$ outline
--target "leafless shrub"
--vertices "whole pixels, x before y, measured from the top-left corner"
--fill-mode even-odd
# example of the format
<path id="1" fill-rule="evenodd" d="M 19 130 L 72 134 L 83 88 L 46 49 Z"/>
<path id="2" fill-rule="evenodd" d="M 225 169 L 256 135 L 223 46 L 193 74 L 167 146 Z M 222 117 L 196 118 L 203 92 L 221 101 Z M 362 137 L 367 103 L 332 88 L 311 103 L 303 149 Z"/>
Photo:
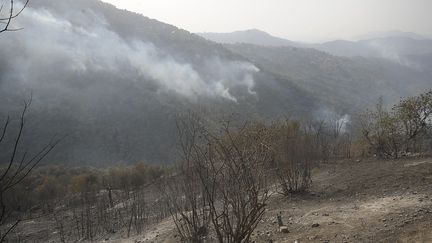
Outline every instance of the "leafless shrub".
<path id="1" fill-rule="evenodd" d="M 209 219 L 208 204 L 202 183 L 201 183 L 197 168 L 196 166 L 200 159 L 199 155 L 198 146 L 202 129 L 201 120 L 195 115 L 191 113 L 183 117 L 177 118 L 177 124 L 179 140 L 179 146 L 181 154 L 181 160 L 177 165 L 175 173 L 165 179 L 163 190 L 170 213 L 179 234 L 183 241 L 194 242 L 201 242 L 203 238 L 208 232 Z"/>
<path id="2" fill-rule="evenodd" d="M 189 134 L 182 144 L 187 144 L 183 150 L 184 157 L 189 164 L 188 168 L 194 171 L 190 178 L 192 184 L 198 185 L 198 189 L 193 194 L 193 198 L 198 198 L 203 201 L 198 207 L 194 205 L 194 201 L 190 200 L 185 201 L 189 210 L 194 207 L 202 211 L 194 213 L 189 213 L 186 218 L 190 220 L 194 214 L 207 218 L 208 217 L 219 242 L 248 242 L 250 237 L 264 213 L 266 204 L 269 196 L 266 167 L 273 159 L 273 154 L 269 146 L 271 137 L 265 125 L 246 125 L 237 129 L 233 129 L 229 121 L 223 122 L 217 131 L 201 124 L 195 125 L 197 121 L 186 120 L 179 128 L 181 134 Z"/>
<path id="3" fill-rule="evenodd" d="M 204 163 L 199 164 L 200 177 L 205 187 L 210 207 L 210 216 L 219 242 L 248 242 L 250 237 L 264 213 L 269 194 L 267 182 L 267 174 L 264 167 L 273 160 L 273 154 L 269 147 L 270 141 L 270 137 L 265 126 L 246 126 L 233 132 L 229 122 L 223 122 L 220 134 L 215 134 L 208 131 L 204 134 L 207 144 L 202 151 L 204 158 Z"/>
<path id="4" fill-rule="evenodd" d="M 317 147 L 317 143 L 313 135 L 306 130 L 302 128 L 300 122 L 296 121 L 287 121 L 283 123 L 274 125 L 273 129 L 275 134 L 274 137 L 274 145 L 276 156 L 274 169 L 275 173 L 284 195 L 289 195 L 293 193 L 303 192 L 309 188 L 311 184 L 311 173 L 312 163 L 318 159 Z"/>
<path id="5" fill-rule="evenodd" d="M 14 230 L 21 220 L 20 218 L 16 219 L 11 218 L 13 211 L 10 206 L 10 203 L 7 202 L 9 194 L 17 188 L 22 181 L 27 178 L 34 169 L 58 144 L 62 140 L 53 138 L 50 142 L 41 149 L 37 151 L 34 155 L 30 156 L 27 149 L 22 148 L 21 145 L 26 123 L 26 115 L 31 104 L 32 98 L 24 102 L 24 106 L 19 118 L 18 127 L 11 139 L 6 141 L 6 137 L 10 129 L 11 119 L 8 117 L 0 131 L 0 146 L 7 147 L 4 151 L 10 151 L 10 153 L 8 161 L 4 161 L 5 166 L 0 169 L 0 227 L 12 221 L 11 226 L 4 231 L 0 232 L 0 242 L 4 241 L 9 233 Z"/>
<path id="6" fill-rule="evenodd" d="M 169 211 L 181 239 L 188 242 L 201 242 L 203 237 L 207 235 L 209 220 L 206 199 L 197 176 L 195 176 L 192 168 L 179 169 L 179 173 L 166 179 L 164 189 L 165 196 Z"/>

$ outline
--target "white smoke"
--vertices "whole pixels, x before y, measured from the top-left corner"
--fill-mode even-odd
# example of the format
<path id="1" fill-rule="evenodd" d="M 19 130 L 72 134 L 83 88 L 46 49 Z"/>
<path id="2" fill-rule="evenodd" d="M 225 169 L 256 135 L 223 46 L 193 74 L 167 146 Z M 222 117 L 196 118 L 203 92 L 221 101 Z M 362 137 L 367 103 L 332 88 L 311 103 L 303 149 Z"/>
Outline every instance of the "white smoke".
<path id="1" fill-rule="evenodd" d="M 346 133 L 347 131 L 348 125 L 350 125 L 351 121 L 351 116 L 347 114 L 343 115 L 338 121 L 337 119 L 337 124 L 340 129 L 340 130 L 342 133 Z"/>
<path id="2" fill-rule="evenodd" d="M 230 90 L 235 87 L 245 87 L 250 94 L 254 94 L 254 85 L 253 74 L 259 70 L 252 64 L 245 62 L 226 61 L 216 57 L 209 59 L 204 65 L 210 74 L 201 75 L 191 64 L 177 62 L 175 58 L 165 53 L 154 45 L 137 39 L 131 40 L 126 40 L 110 29 L 102 17 L 88 11 L 84 12 L 71 11 L 67 16 L 57 16 L 46 9 L 33 9 L 29 8 L 17 19 L 16 24 L 26 28 L 17 33 L 1 40 L 3 46 L 13 46 L 19 43 L 20 51 L 14 59 L 14 66 L 19 68 L 18 72 L 21 80 L 31 80 L 37 78 L 37 73 L 46 70 L 61 70 L 78 73 L 83 73 L 91 71 L 107 72 L 119 74 L 126 70 L 137 72 L 138 79 L 153 80 L 159 87 L 159 92 L 172 92 L 193 99 L 200 97 L 221 97 L 236 102 L 237 100 Z M 71 17 L 73 21 L 66 19 Z"/>
<path id="3" fill-rule="evenodd" d="M 341 114 L 333 110 L 325 108 L 324 108 L 314 112 L 314 119 L 315 119 L 319 121 L 323 121 L 329 126 L 337 129 L 340 133 L 345 133 L 349 132 L 349 128 L 352 122 L 352 117 L 348 114 L 341 115 Z"/>
<path id="4" fill-rule="evenodd" d="M 421 66 L 411 61 L 399 53 L 399 51 L 394 47 L 390 45 L 385 45 L 381 43 L 378 41 L 372 41 L 368 43 L 368 46 L 373 49 L 376 53 L 378 53 L 380 57 L 388 60 L 401 65 L 404 66 L 415 69 L 420 70 L 421 70 Z"/>

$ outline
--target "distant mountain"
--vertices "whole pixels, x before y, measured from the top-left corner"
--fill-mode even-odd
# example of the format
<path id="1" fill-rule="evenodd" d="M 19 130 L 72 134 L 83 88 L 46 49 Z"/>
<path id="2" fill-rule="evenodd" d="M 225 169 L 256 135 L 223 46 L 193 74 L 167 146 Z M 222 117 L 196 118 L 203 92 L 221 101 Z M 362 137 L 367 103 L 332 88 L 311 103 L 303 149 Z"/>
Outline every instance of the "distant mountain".
<path id="1" fill-rule="evenodd" d="M 418 63 L 424 64 L 423 68 L 413 67 L 379 58 L 349 57 L 339 57 L 313 49 L 285 47 L 268 47 L 245 44 L 238 44 L 234 45 L 224 45 L 230 50 L 246 58 L 260 67 L 287 79 L 293 80 L 299 87 L 311 93 L 318 99 L 333 107 L 346 108 L 354 113 L 366 104 L 373 105 L 381 95 L 389 104 L 396 102 L 402 96 L 413 95 L 432 87 L 432 56 L 416 56 Z"/>
<path id="2" fill-rule="evenodd" d="M 390 55 L 396 54 L 400 56 L 407 55 L 432 54 L 432 39 L 416 39 L 405 37 L 389 37 L 385 38 L 381 38 L 358 41 L 359 45 L 368 47 L 380 53 L 384 57 Z"/>
<path id="3" fill-rule="evenodd" d="M 204 38 L 212 41 L 219 43 L 228 44 L 233 44 L 240 43 L 260 45 L 267 46 L 298 46 L 298 43 L 281 38 L 273 36 L 263 31 L 255 29 L 249 29 L 251 30 L 237 31 L 229 33 L 196 33 Z"/>
<path id="4" fill-rule="evenodd" d="M 417 34 L 412 32 L 396 31 L 378 31 L 374 32 L 370 32 L 353 38 L 353 39 L 358 41 L 361 40 L 365 40 L 376 39 L 392 37 L 401 37 L 415 39 L 419 40 L 432 39 L 429 37 Z"/>
<path id="5" fill-rule="evenodd" d="M 426 39 L 414 39 L 407 37 L 385 37 L 387 38 L 382 38 L 363 40 L 354 42 L 350 41 L 335 41 L 319 44 L 309 45 L 308 47 L 328 53 L 335 56 L 346 57 L 354 57 L 377 58 L 385 59 L 394 63 L 400 64 L 404 66 L 419 67 L 425 68 L 423 64 L 416 59 L 411 57 L 416 55 L 425 56 L 432 56 L 432 40 Z"/>
<path id="6" fill-rule="evenodd" d="M 353 57 L 357 56 L 383 58 L 398 62 L 406 55 L 415 55 L 432 53 L 432 40 L 420 35 L 414 33 L 397 31 L 381 32 L 374 32 L 358 37 L 358 41 L 337 40 L 323 43 L 311 44 L 299 43 L 273 36 L 261 30 L 251 29 L 253 30 L 239 31 L 228 33 L 200 33 L 198 34 L 209 40 L 224 44 L 249 44 L 272 47 L 277 47 L 286 46 L 304 48 L 312 48 L 338 56 Z"/>
<path id="7" fill-rule="evenodd" d="M 319 44 L 311 44 L 306 47 L 313 48 L 333 55 L 340 56 L 348 56 L 348 57 L 352 56 L 375 57 L 379 56 L 377 52 L 366 45 L 362 45 L 356 42 L 349 41 L 343 40 L 335 40 L 337 41 L 332 41 Z"/>

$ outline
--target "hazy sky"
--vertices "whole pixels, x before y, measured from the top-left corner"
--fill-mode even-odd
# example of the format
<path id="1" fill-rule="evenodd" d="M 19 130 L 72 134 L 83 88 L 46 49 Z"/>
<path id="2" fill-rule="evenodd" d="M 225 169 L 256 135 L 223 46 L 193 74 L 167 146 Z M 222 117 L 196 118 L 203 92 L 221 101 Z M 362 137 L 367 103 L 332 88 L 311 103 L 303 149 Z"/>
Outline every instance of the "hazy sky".
<path id="1" fill-rule="evenodd" d="M 104 0 L 121 8 L 141 13 L 146 16 L 174 25 L 192 32 L 227 32 L 255 28 L 263 30 L 275 35 L 293 40 L 308 41 L 317 41 L 340 38 L 348 39 L 372 31 L 397 30 L 407 31 L 432 36 L 432 0 Z"/>

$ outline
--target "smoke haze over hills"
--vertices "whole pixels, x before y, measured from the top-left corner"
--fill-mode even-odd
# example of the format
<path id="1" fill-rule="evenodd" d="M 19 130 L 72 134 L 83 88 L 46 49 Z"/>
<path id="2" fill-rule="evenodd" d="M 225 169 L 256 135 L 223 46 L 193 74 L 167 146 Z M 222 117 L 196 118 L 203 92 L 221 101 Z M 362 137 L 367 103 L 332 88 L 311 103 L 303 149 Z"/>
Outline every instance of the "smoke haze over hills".
<path id="1" fill-rule="evenodd" d="M 57 152 L 52 155 L 51 161 L 81 164 L 100 164 L 145 161 L 156 163 L 169 163 L 176 159 L 176 135 L 175 120 L 178 113 L 196 109 L 208 111 L 215 120 L 223 114 L 238 113 L 242 116 L 262 119 L 279 118 L 284 116 L 321 118 L 330 113 L 342 119 L 359 109 L 373 105 L 380 96 L 391 103 L 401 96 L 416 94 L 431 86 L 432 67 L 431 40 L 401 36 L 390 36 L 353 42 L 339 41 L 320 44 L 304 44 L 269 35 L 259 30 L 216 35 L 224 41 L 205 36 L 208 40 L 184 30 L 135 13 L 117 9 L 113 6 L 96 0 L 33 0 L 30 6 L 14 23 L 14 27 L 21 27 L 25 29 L 1 37 L 0 94 L 0 115 L 17 114 L 22 100 L 32 92 L 34 100 L 31 116 L 34 121 L 27 135 L 31 143 L 40 144 L 54 134 L 67 134 L 68 138 Z"/>

